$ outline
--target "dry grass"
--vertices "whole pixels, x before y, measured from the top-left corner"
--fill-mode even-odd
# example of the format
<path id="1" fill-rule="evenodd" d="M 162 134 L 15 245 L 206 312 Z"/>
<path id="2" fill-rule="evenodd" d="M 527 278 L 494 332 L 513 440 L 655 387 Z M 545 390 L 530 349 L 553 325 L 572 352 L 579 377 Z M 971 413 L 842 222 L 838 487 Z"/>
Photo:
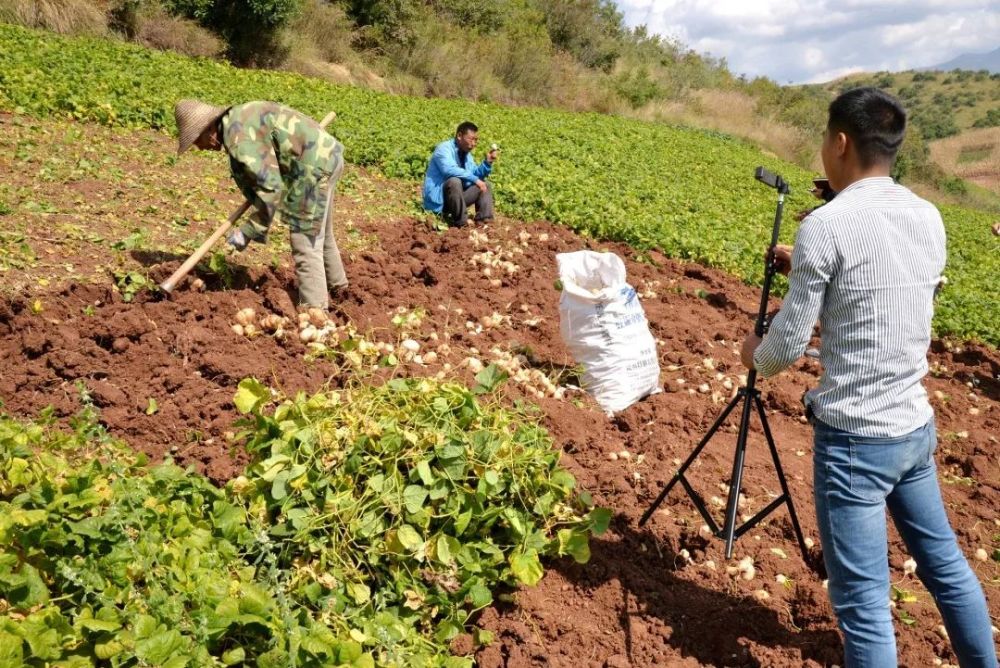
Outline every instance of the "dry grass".
<path id="1" fill-rule="evenodd" d="M 384 78 L 355 59 L 347 63 L 331 63 L 322 59 L 310 45 L 294 42 L 289 57 L 283 65 L 283 69 L 311 77 L 322 79 L 338 85 L 358 86 L 381 92 L 405 93 L 410 91 L 397 90 L 393 82 Z"/>
<path id="2" fill-rule="evenodd" d="M 994 127 L 967 131 L 956 136 L 933 142 L 930 146 L 931 158 L 947 172 L 1000 194 L 1000 127 Z"/>
<path id="3" fill-rule="evenodd" d="M 105 35 L 108 31 L 106 14 L 92 2 L 85 0 L 0 0 L 0 21 L 35 28 L 43 29 L 62 34 L 79 35 Z"/>
<path id="4" fill-rule="evenodd" d="M 696 90 L 684 101 L 658 101 L 626 114 L 635 118 L 672 123 L 714 130 L 749 140 L 763 149 L 781 158 L 809 168 L 815 168 L 816 147 L 804 131 L 773 119 L 761 118 L 754 98 L 738 91 L 717 89 Z"/>
<path id="5" fill-rule="evenodd" d="M 311 45 L 315 57 L 330 63 L 343 63 L 352 59 L 353 52 L 351 47 L 353 24 L 342 8 L 317 0 L 307 0 L 301 4 L 301 12 L 290 27 L 290 32 L 303 42 Z"/>
<path id="6" fill-rule="evenodd" d="M 558 51 L 551 60 L 552 76 L 548 89 L 549 103 L 560 108 L 581 112 L 591 111 L 599 113 L 616 114 L 622 113 L 629 107 L 598 74 L 583 66 L 566 53 Z"/>
<path id="7" fill-rule="evenodd" d="M 189 20 L 168 14 L 162 6 L 157 3 L 150 3 L 145 6 L 140 14 L 136 41 L 148 47 L 163 50 L 168 50 L 190 56 L 216 58 L 222 55 L 226 47 L 223 41 L 208 30 Z"/>

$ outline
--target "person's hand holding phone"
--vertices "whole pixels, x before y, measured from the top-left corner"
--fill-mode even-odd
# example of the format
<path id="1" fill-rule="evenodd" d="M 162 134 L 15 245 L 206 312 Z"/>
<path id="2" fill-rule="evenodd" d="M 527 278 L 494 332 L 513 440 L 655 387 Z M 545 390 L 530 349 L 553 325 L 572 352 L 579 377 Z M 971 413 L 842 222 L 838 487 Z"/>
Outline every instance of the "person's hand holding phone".
<path id="1" fill-rule="evenodd" d="M 815 178 L 813 181 L 814 187 L 810 192 L 816 197 L 826 202 L 831 201 L 836 195 L 835 191 L 833 191 L 827 178 Z"/>
<path id="2" fill-rule="evenodd" d="M 830 189 L 829 182 L 827 178 L 817 178 L 813 180 L 814 188 L 810 192 L 816 197 L 820 199 L 824 199 L 824 193 Z"/>
<path id="3" fill-rule="evenodd" d="M 500 150 L 499 146 L 495 142 L 491 146 L 490 150 L 487 154 L 486 159 L 487 163 L 492 164 L 497 158 L 499 154 Z"/>

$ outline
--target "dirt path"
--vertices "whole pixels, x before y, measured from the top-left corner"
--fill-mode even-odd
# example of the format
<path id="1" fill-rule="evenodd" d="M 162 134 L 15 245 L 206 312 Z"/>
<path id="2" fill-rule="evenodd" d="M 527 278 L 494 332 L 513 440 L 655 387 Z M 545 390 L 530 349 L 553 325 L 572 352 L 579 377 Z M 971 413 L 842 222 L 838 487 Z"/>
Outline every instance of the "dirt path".
<path id="1" fill-rule="evenodd" d="M 597 502 L 615 509 L 611 531 L 593 542 L 590 564 L 555 563 L 536 588 L 516 592 L 511 603 L 484 612 L 479 623 L 497 638 L 476 657 L 483 668 L 535 666 L 822 666 L 841 663 L 840 642 L 820 577 L 801 562 L 784 509 L 738 541 L 734 561 L 726 562 L 720 542 L 704 533 L 701 519 L 680 490 L 674 492 L 645 529 L 636 528 L 639 516 L 717 416 L 743 371 L 738 361 L 737 343 L 750 328 L 759 292 L 717 271 L 672 262 L 654 254 L 648 262 L 637 262 L 629 248 L 584 240 L 552 224 L 503 221 L 485 230 L 433 232 L 422 223 L 398 214 L 362 216 L 365 200 L 381 189 L 401 189 L 372 179 L 338 208 L 356 240 L 346 260 L 353 296 L 335 315 L 375 340 L 395 345 L 402 334 L 392 317 L 424 310 L 423 322 L 409 331 L 431 363 L 410 362 L 406 372 L 472 379 L 475 362 L 520 354 L 527 370 L 565 379 L 573 364 L 560 341 L 554 253 L 588 247 L 613 249 L 627 260 L 630 281 L 639 291 L 660 350 L 665 390 L 609 420 L 582 394 L 539 398 L 535 381 L 508 382 L 510 396 L 537 401 L 566 463 Z M 30 417 L 50 405 L 57 419 L 66 420 L 90 400 L 109 429 L 155 459 L 169 453 L 220 481 L 236 475 L 246 459 L 231 439 L 237 414 L 231 401 L 238 380 L 252 375 L 290 392 L 343 383 L 346 372 L 332 360 L 307 361 L 298 338 L 244 337 L 231 330 L 236 310 L 246 307 L 293 316 L 294 280 L 289 268 L 252 262 L 236 268 L 234 287 L 226 290 L 209 274 L 205 293 L 182 288 L 170 302 L 143 295 L 127 305 L 109 283 L 47 285 L 0 303 L 0 397 L 5 411 Z M 940 444 L 937 459 L 949 511 L 966 554 L 1000 549 L 1000 354 L 974 346 L 951 348 L 935 342 L 927 384 L 937 414 Z M 778 378 L 760 384 L 805 534 L 817 541 L 811 498 L 811 430 L 803 423 L 800 398 L 821 372 L 816 362 L 804 359 Z M 912 624 L 897 623 L 901 665 L 917 667 L 955 660 L 936 629 L 941 622 L 924 588 L 901 568 L 906 555 L 894 533 L 889 556 L 896 588 L 917 598 L 898 604 Z M 691 479 L 719 515 L 732 462 L 733 429 L 724 429 L 692 470 Z M 756 428 L 750 438 L 742 513 L 751 513 L 769 503 L 778 488 L 762 437 Z M 995 617 L 1000 613 L 1000 562 L 973 560 Z M 132 255 L 157 280 L 177 266 L 179 256 Z M 746 556 L 753 560 L 756 575 L 750 580 L 727 575 L 727 568 Z M 508 262 L 483 273 L 490 252 Z M 60 261 L 89 265 L 63 247 Z M 166 140 L 152 139 L 156 150 L 169 150 Z"/>

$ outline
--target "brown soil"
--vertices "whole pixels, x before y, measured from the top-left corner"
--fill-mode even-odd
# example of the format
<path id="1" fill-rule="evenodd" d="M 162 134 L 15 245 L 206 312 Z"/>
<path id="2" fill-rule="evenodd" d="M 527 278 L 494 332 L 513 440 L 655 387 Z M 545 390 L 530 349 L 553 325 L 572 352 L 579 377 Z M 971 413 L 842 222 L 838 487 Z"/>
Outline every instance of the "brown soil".
<path id="1" fill-rule="evenodd" d="M 516 592 L 514 603 L 486 611 L 479 624 L 496 634 L 496 641 L 477 655 L 480 666 L 831 665 L 840 661 L 840 642 L 819 576 L 801 562 L 784 509 L 738 541 L 735 557 L 752 556 L 757 570 L 752 582 L 728 577 L 721 543 L 699 531 L 703 522 L 680 490 L 675 490 L 645 530 L 636 527 L 641 513 L 718 414 L 729 393 L 721 384 L 741 373 L 735 343 L 750 327 L 758 291 L 715 271 L 654 257 L 655 265 L 628 261 L 630 282 L 649 293 L 644 303 L 655 336 L 660 339 L 666 390 L 609 420 L 590 401 L 539 399 L 554 438 L 582 486 L 616 513 L 610 532 L 593 542 L 590 564 L 554 563 L 539 586 Z M 128 304 L 110 287 L 70 286 L 45 294 L 43 313 L 33 314 L 28 299 L 9 301 L 0 312 L 0 394 L 8 411 L 29 416 L 50 404 L 61 418 L 81 409 L 81 387 L 86 388 L 109 430 L 156 458 L 169 453 L 220 481 L 237 474 L 246 457 L 226 440 L 237 416 L 231 400 L 237 382 L 248 375 L 264 379 L 289 392 L 342 382 L 332 361 L 306 362 L 300 341 L 240 337 L 230 329 L 235 311 L 244 306 L 291 315 L 294 284 L 290 270 L 242 271 L 239 286 L 227 291 L 211 283 L 204 294 L 182 289 L 169 301 L 142 296 Z M 542 223 L 520 226 L 500 224 L 488 229 L 489 243 L 522 250 L 519 271 L 494 288 L 469 259 L 477 251 L 468 231 L 432 232 L 411 219 L 377 226 L 380 249 L 358 253 L 349 264 L 353 296 L 338 310 L 374 338 L 393 337 L 389 322 L 398 307 L 428 309 L 419 336 L 427 350 L 448 341 L 452 351 L 424 369 L 412 364 L 411 373 L 436 373 L 446 361 L 471 380 L 461 361 L 470 354 L 487 358 L 490 347 L 528 349 L 537 368 L 571 366 L 558 334 L 558 294 L 553 287 L 554 253 L 590 245 L 565 230 Z M 944 393 L 935 401 L 941 437 L 939 459 L 945 496 L 964 549 L 992 548 L 1000 490 L 996 436 L 1000 431 L 1000 355 L 975 346 L 949 352 L 938 342 L 931 356 L 937 373 L 927 379 L 928 389 Z M 762 383 L 771 423 L 805 531 L 816 539 L 811 503 L 810 430 L 802 421 L 799 397 L 820 373 L 817 363 L 804 360 L 779 378 Z M 894 536 L 890 559 L 900 587 L 917 593 L 918 602 L 905 605 L 917 623 L 898 627 L 902 665 L 926 665 L 931 655 L 948 660 L 951 651 L 935 632 L 939 619 L 921 584 L 902 575 L 903 550 Z M 707 498 L 726 496 L 719 485 L 729 478 L 733 437 L 731 428 L 720 433 L 691 471 L 691 479 Z M 778 488 L 758 429 L 750 437 L 743 512 L 762 507 Z M 1000 608 L 997 563 L 972 561 L 984 581 L 993 610 Z M 511 325 L 475 333 L 464 323 L 495 312 L 515 315 Z M 173 262 L 151 268 L 153 278 L 162 278 L 177 264 Z M 149 397 L 157 399 L 158 412 L 146 416 Z M 608 454 L 624 450 L 632 456 L 611 461 Z M 534 235 L 524 244 L 516 237 L 523 229 Z M 775 583 L 779 573 L 793 582 L 786 587 Z M 511 384 L 511 395 L 524 395 L 524 388 Z M 627 257 L 627 248 L 603 245 Z M 762 589 L 770 594 L 764 601 L 753 595 Z M 707 382 L 710 392 L 694 390 Z"/>
<path id="2" fill-rule="evenodd" d="M 638 518 L 720 413 L 741 373 L 737 344 L 752 327 L 759 291 L 719 272 L 654 256 L 641 264 L 627 247 L 590 242 L 552 224 L 503 221 L 487 229 L 488 243 L 461 229 L 440 234 L 379 204 L 387 199 L 405 201 L 413 189 L 359 173 L 337 206 L 338 217 L 352 228 L 344 234 L 351 294 L 334 312 L 372 338 L 395 343 L 403 334 L 390 323 L 398 309 L 427 309 L 422 325 L 408 334 L 439 356 L 432 365 L 409 364 L 406 373 L 432 375 L 441 372 L 472 382 L 468 356 L 488 362 L 500 351 L 522 352 L 541 371 L 566 378 L 573 364 L 560 340 L 554 253 L 588 247 L 612 249 L 627 260 L 630 282 L 638 288 L 660 349 L 665 390 L 610 420 L 583 394 L 538 398 L 523 385 L 508 382 L 509 396 L 537 401 L 566 464 L 597 501 L 616 512 L 609 533 L 593 541 L 591 563 L 553 562 L 539 586 L 514 592 L 512 601 L 483 612 L 478 625 L 496 635 L 493 643 L 476 654 L 482 668 L 537 666 L 824 666 L 841 663 L 841 644 L 820 576 L 802 562 L 784 508 L 738 540 L 733 561 L 724 559 L 722 544 L 702 531 L 703 521 L 681 490 L 676 488 L 645 528 L 637 528 Z M 140 181 L 116 202 L 114 182 L 81 179 L 68 189 L 15 169 L 17 217 L 41 259 L 38 267 L 4 274 L 20 294 L 0 303 L 0 397 L 7 412 L 30 417 L 48 405 L 64 421 L 80 410 L 87 396 L 110 431 L 157 459 L 169 453 L 220 482 L 238 474 L 247 459 L 235 440 L 233 394 L 240 379 L 253 375 L 288 393 L 344 383 L 347 374 L 333 360 L 306 361 L 305 346 L 294 337 L 280 342 L 266 335 L 248 339 L 231 330 L 235 312 L 243 306 L 293 316 L 294 276 L 278 243 L 237 261 L 236 285 L 226 290 L 209 274 L 205 293 L 182 288 L 168 301 L 142 294 L 129 304 L 107 283 L 108 267 L 144 266 L 154 280 L 165 278 L 187 252 L 121 253 L 110 263 L 108 241 L 123 238 L 129 226 L 165 221 L 151 233 L 160 244 L 197 243 L 231 205 L 216 201 L 179 236 L 169 218 L 176 203 L 167 197 L 160 213 L 144 213 L 137 198 L 162 180 L 163 168 L 131 177 Z M 927 385 L 938 417 L 940 479 L 953 523 L 965 553 L 1000 548 L 1000 354 L 991 349 L 934 342 Z M 818 541 L 811 499 L 811 429 L 803 421 L 800 398 L 821 372 L 817 363 L 805 358 L 790 371 L 760 384 L 803 530 Z M 946 642 L 936 632 L 939 618 L 926 590 L 901 568 L 907 553 L 891 533 L 890 559 L 896 587 L 916 594 L 917 602 L 901 604 L 916 623 L 897 626 L 901 666 L 955 661 Z M 735 419 L 731 419 L 688 474 L 717 515 L 731 469 Z M 757 424 L 749 440 L 742 513 L 751 513 L 767 504 L 779 487 Z M 100 232 L 107 239 L 59 243 L 67 229 L 53 231 L 47 216 L 67 215 L 77 232 L 112 216 L 117 224 Z M 222 166 L 202 158 L 188 162 L 178 177 L 193 186 L 213 175 L 198 197 L 218 191 Z M 499 247 L 512 254 L 517 272 L 487 277 L 471 260 L 475 253 Z M 973 561 L 994 613 L 1000 612 L 1000 563 Z M 92 209 L 64 214 L 35 214 L 24 208 L 29 199 L 50 201 L 62 213 L 79 197 L 99 200 Z M 173 147 L 165 136 L 133 133 L 161 165 Z M 6 125 L 17 141 L 63 136 L 62 131 L 39 133 L 19 122 Z M 725 569 L 748 555 L 757 569 L 751 581 L 729 577 Z M 64 285 L 38 281 L 43 269 L 74 265 Z M 477 329 L 480 318 L 496 313 L 511 319 L 501 326 Z M 454 650 L 468 651 L 470 638 L 463 637 Z M 95 142 L 125 147 L 101 135 Z M 113 156 L 124 164 L 134 153 Z M 159 408 L 147 416 L 151 397 Z"/>

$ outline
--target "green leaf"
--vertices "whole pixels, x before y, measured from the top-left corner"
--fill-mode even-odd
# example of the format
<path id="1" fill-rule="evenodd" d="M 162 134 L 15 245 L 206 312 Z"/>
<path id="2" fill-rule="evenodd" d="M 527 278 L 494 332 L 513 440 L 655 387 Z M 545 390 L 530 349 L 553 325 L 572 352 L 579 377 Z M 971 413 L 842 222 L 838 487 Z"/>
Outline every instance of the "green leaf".
<path id="1" fill-rule="evenodd" d="M 280 501 L 286 498 L 288 495 L 286 484 L 290 478 L 290 471 L 285 470 L 276 475 L 273 481 L 271 489 L 271 496 L 276 501 Z"/>
<path id="2" fill-rule="evenodd" d="M 238 385 L 238 389 L 234 397 L 234 404 L 239 411 L 244 414 L 248 414 L 258 411 L 271 397 L 270 389 L 255 379 L 248 378 L 241 381 Z"/>
<path id="3" fill-rule="evenodd" d="M 429 486 L 434 485 L 435 479 L 431 470 L 429 460 L 423 459 L 418 463 L 416 468 L 419 476 L 424 485 Z"/>
<path id="4" fill-rule="evenodd" d="M 551 474 L 551 483 L 561 488 L 568 493 L 575 488 L 576 482 L 575 477 L 570 472 L 563 469 L 558 469 Z"/>
<path id="5" fill-rule="evenodd" d="M 397 537 L 405 549 L 412 551 L 417 550 L 423 543 L 423 539 L 417 531 L 411 525 L 403 524 L 397 531 Z"/>
<path id="6" fill-rule="evenodd" d="M 559 554 L 572 556 L 577 563 L 584 564 L 588 562 L 591 555 L 589 545 L 588 537 L 585 532 L 575 531 L 571 529 L 560 529 L 557 534 L 559 543 Z"/>
<path id="7" fill-rule="evenodd" d="M 428 490 L 424 487 L 420 485 L 410 485 L 405 488 L 403 494 L 404 504 L 408 512 L 412 513 L 416 513 L 421 510 L 428 495 Z"/>
<path id="8" fill-rule="evenodd" d="M 85 618 L 78 621 L 79 627 L 88 631 L 107 632 L 115 631 L 121 628 L 121 623 L 113 620 L 105 620 L 93 618 Z"/>
<path id="9" fill-rule="evenodd" d="M 20 633 L 29 646 L 31 656 L 40 659 L 56 659 L 60 657 L 62 652 L 59 640 L 60 634 L 56 627 L 62 619 L 58 611 L 50 609 L 31 614 L 20 625 Z"/>
<path id="10" fill-rule="evenodd" d="M 606 532 L 612 518 L 612 510 L 602 507 L 592 509 L 588 515 L 588 519 L 590 524 L 590 530 L 593 535 L 600 536 Z"/>
<path id="11" fill-rule="evenodd" d="M 19 668 L 25 665 L 23 651 L 23 640 L 19 637 L 0 630 L 0 668 Z"/>
<path id="12" fill-rule="evenodd" d="M 476 376 L 477 385 L 473 388 L 473 392 L 478 395 L 483 394 L 492 393 L 503 383 L 508 379 L 509 374 L 495 364 L 490 364 L 479 372 Z"/>
<path id="13" fill-rule="evenodd" d="M 228 666 L 235 665 L 242 663 L 246 660 L 246 652 L 242 647 L 238 647 L 224 652 L 221 658 L 223 663 Z"/>
<path id="14" fill-rule="evenodd" d="M 369 586 L 363 583 L 357 582 L 348 582 L 346 586 L 347 589 L 352 598 L 357 605 L 365 605 L 371 598 L 371 590 Z"/>
<path id="15" fill-rule="evenodd" d="M 900 588 L 892 584 L 891 591 L 891 598 L 898 603 L 904 603 L 915 602 L 919 599 L 911 592 Z"/>
<path id="16" fill-rule="evenodd" d="M 470 509 L 459 514 L 455 521 L 454 534 L 459 537 L 463 534 L 470 523 L 472 518 L 472 510 Z"/>
<path id="17" fill-rule="evenodd" d="M 493 598 L 489 589 L 481 582 L 477 582 L 469 588 L 468 598 L 470 603 L 474 609 L 479 609 L 487 607 L 493 602 Z"/>
<path id="18" fill-rule="evenodd" d="M 503 508 L 503 515 L 517 536 L 522 536 L 526 535 L 527 531 L 522 514 L 512 507 Z"/>
<path id="19" fill-rule="evenodd" d="M 114 637 L 105 641 L 94 642 L 94 654 L 100 659 L 106 661 L 122 653 L 125 649 L 124 643 Z"/>
<path id="20" fill-rule="evenodd" d="M 149 396 L 145 413 L 147 415 L 152 415 L 158 412 L 158 404 L 155 398 Z"/>
<path id="21" fill-rule="evenodd" d="M 183 640 L 179 630 L 171 629 L 161 626 L 154 635 L 136 641 L 135 646 L 136 656 L 150 664 L 159 665 L 166 664 L 176 652 L 180 650 L 183 644 Z"/>
<path id="22" fill-rule="evenodd" d="M 514 552 L 511 556 L 509 560 L 511 571 L 520 582 L 529 586 L 534 586 L 539 582 L 543 575 L 543 571 L 537 551 L 532 550 L 523 553 L 519 551 Z"/>
<path id="23" fill-rule="evenodd" d="M 454 556 L 461 548 L 461 544 L 453 537 L 442 534 L 436 539 L 436 556 L 437 560 L 446 565 L 450 565 L 454 560 Z"/>
<path id="24" fill-rule="evenodd" d="M 6 593 L 6 597 L 16 608 L 29 608 L 49 602 L 49 592 L 39 572 L 33 565 L 24 563 L 19 570 L 20 581 L 18 585 Z"/>

